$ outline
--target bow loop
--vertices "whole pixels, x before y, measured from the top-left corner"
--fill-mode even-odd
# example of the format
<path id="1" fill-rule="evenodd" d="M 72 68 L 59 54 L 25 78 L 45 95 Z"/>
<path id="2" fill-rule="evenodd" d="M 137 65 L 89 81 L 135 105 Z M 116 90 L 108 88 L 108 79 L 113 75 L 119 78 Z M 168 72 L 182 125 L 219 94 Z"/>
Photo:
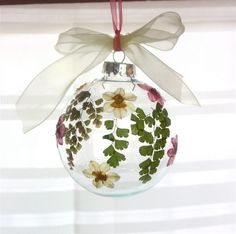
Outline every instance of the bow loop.
<path id="1" fill-rule="evenodd" d="M 100 45 L 101 47 L 104 45 L 104 41 L 107 45 L 111 44 L 113 38 L 108 35 L 104 34 L 94 31 L 88 29 L 80 28 L 76 27 L 78 28 L 72 28 L 67 31 L 60 34 L 56 45 L 55 48 L 58 52 L 65 55 L 68 54 L 76 52 L 78 49 L 85 45 L 87 45 L 93 47 L 94 47 L 94 44 L 97 50 Z"/>
<path id="2" fill-rule="evenodd" d="M 168 50 L 172 49 L 175 45 L 178 39 L 184 31 L 184 25 L 183 25 L 180 17 L 177 13 L 173 12 L 167 12 L 158 16 L 153 19 L 148 23 L 139 29 L 133 32 L 122 38 L 123 39 L 122 43 L 127 46 L 127 45 L 132 44 L 145 44 L 158 49 L 161 50 Z"/>

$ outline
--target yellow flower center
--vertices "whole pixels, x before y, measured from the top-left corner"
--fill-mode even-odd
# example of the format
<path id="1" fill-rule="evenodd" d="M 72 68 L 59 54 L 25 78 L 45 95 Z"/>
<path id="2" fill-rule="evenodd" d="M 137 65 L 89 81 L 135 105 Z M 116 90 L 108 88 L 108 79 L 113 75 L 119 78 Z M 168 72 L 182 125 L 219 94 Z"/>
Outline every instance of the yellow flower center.
<path id="1" fill-rule="evenodd" d="M 96 182 L 101 181 L 106 181 L 107 179 L 107 175 L 102 173 L 101 171 L 97 171 L 96 173 L 95 170 L 92 174 L 94 177 L 95 175 L 95 180 Z"/>
<path id="2" fill-rule="evenodd" d="M 123 95 L 122 97 L 120 94 L 118 94 L 114 96 L 111 98 L 115 101 L 111 104 L 112 107 L 117 108 L 125 108 L 127 106 L 125 102 L 124 101 Z"/>

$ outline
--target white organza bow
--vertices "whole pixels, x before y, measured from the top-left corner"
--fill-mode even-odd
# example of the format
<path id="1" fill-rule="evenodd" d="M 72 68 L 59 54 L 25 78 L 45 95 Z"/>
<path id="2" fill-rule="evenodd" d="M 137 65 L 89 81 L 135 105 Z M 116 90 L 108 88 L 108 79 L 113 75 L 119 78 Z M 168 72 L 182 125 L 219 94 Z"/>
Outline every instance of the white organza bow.
<path id="1" fill-rule="evenodd" d="M 23 131 L 27 132 L 46 120 L 58 105 L 68 89 L 77 77 L 90 70 L 106 59 L 113 49 L 113 38 L 108 35 L 82 28 L 73 28 L 60 34 L 56 46 L 56 50 L 65 56 L 50 65 L 35 77 L 25 90 L 19 99 L 16 105 L 18 114 L 23 123 Z M 162 89 L 181 102 L 189 104 L 199 105 L 198 100 L 187 86 L 183 82 L 180 75 L 161 61 L 141 45 L 144 44 L 162 50 L 169 50 L 173 48 L 179 37 L 185 31 L 180 16 L 174 12 L 166 12 L 156 17 L 148 23 L 139 29 L 127 35 L 121 35 L 121 42 L 122 48 L 128 58 Z"/>

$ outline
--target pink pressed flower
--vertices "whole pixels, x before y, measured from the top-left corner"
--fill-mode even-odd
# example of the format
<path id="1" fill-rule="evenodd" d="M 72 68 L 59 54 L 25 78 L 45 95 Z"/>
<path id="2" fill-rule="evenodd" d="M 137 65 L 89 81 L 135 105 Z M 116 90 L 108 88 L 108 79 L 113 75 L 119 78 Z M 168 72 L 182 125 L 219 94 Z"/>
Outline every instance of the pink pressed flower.
<path id="1" fill-rule="evenodd" d="M 58 145 L 63 145 L 63 138 L 65 134 L 65 126 L 63 122 L 64 122 L 64 115 L 61 115 L 56 126 L 56 135 L 57 145 L 60 144 Z"/>
<path id="2" fill-rule="evenodd" d="M 144 83 L 142 84 L 138 84 L 139 87 L 147 91 L 148 91 L 148 96 L 150 100 L 150 101 L 154 102 L 158 102 L 162 107 L 164 104 L 165 99 L 164 101 L 164 99 L 158 91 L 154 88 L 153 88 L 150 86 Z"/>
<path id="3" fill-rule="evenodd" d="M 167 151 L 167 156 L 168 154 L 169 159 L 167 163 L 167 167 L 173 164 L 174 161 L 176 156 L 178 145 L 178 136 L 176 135 L 175 137 L 171 138 L 171 142 L 173 147 L 171 148 Z"/>

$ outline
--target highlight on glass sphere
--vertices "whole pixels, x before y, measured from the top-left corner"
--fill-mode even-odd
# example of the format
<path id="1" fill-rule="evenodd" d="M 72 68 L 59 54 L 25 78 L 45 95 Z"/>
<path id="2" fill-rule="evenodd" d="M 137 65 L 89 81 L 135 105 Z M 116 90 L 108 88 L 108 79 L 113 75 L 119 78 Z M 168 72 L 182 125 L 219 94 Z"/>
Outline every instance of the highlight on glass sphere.
<path id="1" fill-rule="evenodd" d="M 177 152 L 178 136 L 171 133 L 171 120 L 165 107 L 165 100 L 157 89 L 150 86 L 135 79 L 135 69 L 134 65 L 130 64 L 111 62 L 105 62 L 103 68 L 104 78 L 88 83 L 84 84 L 78 88 L 62 114 L 59 118 L 56 128 L 56 137 L 58 149 L 64 166 L 75 181 L 83 187 L 93 193 L 105 196 L 124 196 L 138 193 L 146 190 L 152 187 L 160 181 L 169 166 L 173 164 Z"/>

